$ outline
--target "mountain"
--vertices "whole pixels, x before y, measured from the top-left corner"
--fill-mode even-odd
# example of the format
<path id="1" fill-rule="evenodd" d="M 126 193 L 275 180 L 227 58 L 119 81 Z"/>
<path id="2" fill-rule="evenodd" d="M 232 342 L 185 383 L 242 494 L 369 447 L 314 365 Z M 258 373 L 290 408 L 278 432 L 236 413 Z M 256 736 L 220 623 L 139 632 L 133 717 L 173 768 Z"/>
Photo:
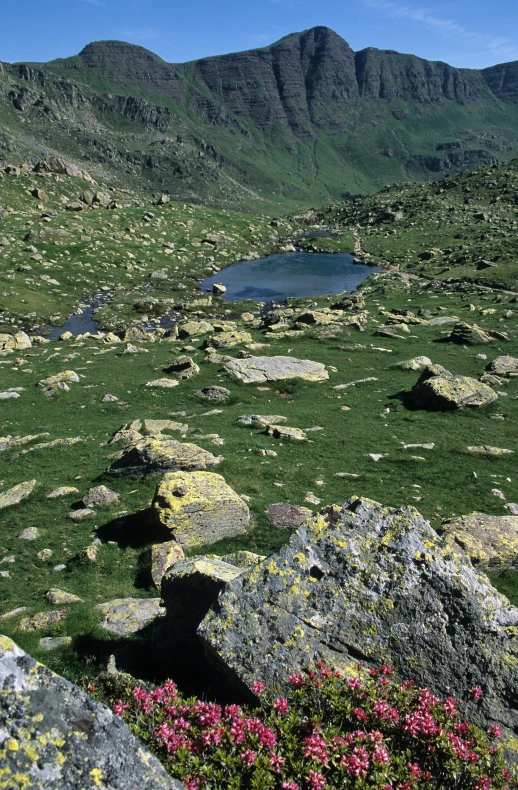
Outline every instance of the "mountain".
<path id="1" fill-rule="evenodd" d="M 0 64 L 0 155 L 9 162 L 36 161 L 54 154 L 71 157 L 103 181 L 169 192 L 173 197 L 214 204 L 257 209 L 285 209 L 297 205 L 314 205 L 353 194 L 370 192 L 392 182 L 434 179 L 446 172 L 507 160 L 518 154 L 518 61 L 479 71 L 462 69 L 396 52 L 368 48 L 356 54 L 342 38 L 328 28 L 318 27 L 286 37 L 268 47 L 172 65 L 142 47 L 118 41 L 93 42 L 73 57 L 44 64 Z"/>

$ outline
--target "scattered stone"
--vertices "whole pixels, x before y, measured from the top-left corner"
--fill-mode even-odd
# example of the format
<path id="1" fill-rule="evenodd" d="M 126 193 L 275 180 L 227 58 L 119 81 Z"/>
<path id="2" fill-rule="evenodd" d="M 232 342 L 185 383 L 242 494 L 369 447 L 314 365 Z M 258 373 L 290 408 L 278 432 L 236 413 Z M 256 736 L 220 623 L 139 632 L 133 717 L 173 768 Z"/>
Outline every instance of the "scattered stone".
<path id="1" fill-rule="evenodd" d="M 193 360 L 191 357 L 184 355 L 177 358 L 164 372 L 178 374 L 180 379 L 185 380 L 189 379 L 199 374 L 200 370 L 198 365 Z"/>
<path id="2" fill-rule="evenodd" d="M 37 480 L 32 480 L 30 481 L 23 482 L 0 494 L 0 509 L 16 505 L 28 498 L 37 486 Z"/>
<path id="3" fill-rule="evenodd" d="M 17 392 L 13 392 L 7 391 L 5 392 L 0 392 L 0 400 L 12 400 L 19 399 L 21 395 Z"/>
<path id="4" fill-rule="evenodd" d="M 514 516 L 518 516 L 518 504 L 516 503 L 507 503 L 503 506 Z"/>
<path id="5" fill-rule="evenodd" d="M 462 345 L 470 345 L 485 344 L 491 342 L 494 338 L 488 333 L 476 325 L 470 325 L 463 322 L 459 322 L 454 327 L 452 332 L 447 339 L 451 342 Z"/>
<path id="6" fill-rule="evenodd" d="M 497 358 L 486 367 L 486 370 L 497 376 L 506 377 L 518 377 L 518 359 L 508 355 L 504 355 Z"/>
<path id="7" fill-rule="evenodd" d="M 57 588 L 49 589 L 45 595 L 46 600 L 51 604 L 62 605 L 83 602 L 83 600 L 77 596 Z"/>
<path id="8" fill-rule="evenodd" d="M 183 435 L 187 433 L 189 426 L 186 424 L 168 420 L 157 420 L 145 419 L 144 424 L 145 429 L 150 435 L 160 434 L 164 431 L 180 431 Z"/>
<path id="9" fill-rule="evenodd" d="M 22 651 L 16 644 L 3 635 L 0 639 L 0 718 L 3 732 L 8 734 L 3 760 L 2 773 L 7 777 L 6 786 L 44 788 L 105 788 L 109 790 L 128 790 L 133 787 L 143 790 L 180 790 L 181 785 L 170 778 L 158 761 L 129 730 L 120 717 L 87 695 L 83 690 L 55 674 Z"/>
<path id="10" fill-rule="evenodd" d="M 318 505 L 321 504 L 321 499 L 320 499 L 313 494 L 313 492 L 307 491 L 303 500 L 309 503 L 314 505 Z"/>
<path id="11" fill-rule="evenodd" d="M 74 495 L 79 493 L 78 489 L 74 487 L 61 487 L 54 489 L 51 493 L 47 494 L 47 499 L 59 498 L 71 495 Z"/>
<path id="12" fill-rule="evenodd" d="M 174 540 L 159 544 L 152 545 L 152 557 L 151 574 L 153 582 L 156 587 L 160 588 L 162 579 L 168 569 L 178 562 L 184 560 L 184 553 L 179 543 Z"/>
<path id="13" fill-rule="evenodd" d="M 443 522 L 444 536 L 449 545 L 460 547 L 474 565 L 479 565 L 485 568 L 495 568 L 499 570 L 518 565 L 518 517 L 513 515 L 507 516 L 494 516 L 476 512 L 456 518 Z"/>
<path id="14" fill-rule="evenodd" d="M 197 337 L 205 334 L 214 332 L 214 326 L 206 321 L 200 321 L 198 322 L 186 322 L 178 326 L 178 334 L 181 339 L 192 337 Z"/>
<path id="15" fill-rule="evenodd" d="M 281 529 L 296 529 L 308 518 L 313 516 L 313 512 L 307 508 L 287 503 L 279 503 L 270 505 L 267 510 L 269 520 L 274 527 Z"/>
<path id="16" fill-rule="evenodd" d="M 67 616 L 68 610 L 66 609 L 46 612 L 42 612 L 23 618 L 20 622 L 20 630 L 30 632 L 43 629 L 63 619 Z"/>
<path id="17" fill-rule="evenodd" d="M 60 387 L 60 385 L 67 385 L 71 383 L 79 383 L 80 380 L 78 374 L 71 370 L 67 370 L 49 377 L 38 382 L 38 386 L 43 389 L 55 389 Z"/>
<path id="18" fill-rule="evenodd" d="M 203 398 L 210 400 L 217 401 L 227 401 L 231 394 L 230 390 L 220 386 L 215 385 L 203 388 L 196 393 L 197 396 Z"/>
<path id="19" fill-rule="evenodd" d="M 224 349 L 231 348 L 237 345 L 253 342 L 253 339 L 249 332 L 236 330 L 234 331 L 222 332 L 214 335 L 206 341 L 205 346 L 206 348 L 210 347 L 218 349 Z"/>
<path id="20" fill-rule="evenodd" d="M 119 636 L 128 636 L 140 631 L 165 613 L 165 609 L 161 605 L 161 598 L 127 598 L 123 599 L 117 599 L 104 603 L 99 604 L 94 608 L 105 616 L 101 624 L 103 629 Z"/>
<path id="21" fill-rule="evenodd" d="M 503 456 L 513 454 L 514 451 L 507 449 L 485 445 L 483 446 L 468 446 L 467 451 L 473 454 L 493 456 Z"/>
<path id="22" fill-rule="evenodd" d="M 53 551 L 49 549 L 43 549 L 37 553 L 36 557 L 42 561 L 49 561 L 53 554 Z"/>
<path id="23" fill-rule="evenodd" d="M 320 515 L 304 523 L 278 553 L 251 571 L 246 571 L 227 583 L 214 609 L 210 610 L 197 631 L 207 648 L 207 655 L 226 675 L 247 686 L 259 678 L 270 692 L 277 694 L 287 687 L 289 673 L 300 672 L 317 659 L 328 661 L 335 669 L 349 673 L 359 660 L 367 667 L 377 667 L 381 660 L 439 696 L 453 695 L 461 702 L 463 714 L 483 727 L 491 721 L 513 730 L 518 726 L 518 706 L 511 702 L 516 684 L 515 667 L 518 656 L 518 612 L 462 554 L 451 550 L 414 508 L 389 509 L 371 500 L 354 498 L 328 515 Z M 475 683 L 485 690 L 482 704 L 471 703 L 469 690 Z"/>
<path id="24" fill-rule="evenodd" d="M 418 356 L 411 359 L 399 362 L 394 365 L 394 367 L 403 369 L 404 370 L 410 370 L 415 371 L 432 365 L 432 361 L 428 357 L 424 356 Z"/>
<path id="25" fill-rule="evenodd" d="M 328 381 L 329 375 L 322 363 L 281 356 L 279 357 L 253 357 L 246 359 L 228 359 L 224 366 L 227 372 L 245 383 L 259 383 L 296 378 L 301 378 L 308 381 Z"/>
<path id="26" fill-rule="evenodd" d="M 166 474 L 157 487 L 152 507 L 160 524 L 171 531 L 176 541 L 184 548 L 189 548 L 218 541 L 224 538 L 244 534 L 250 519 L 248 507 L 242 499 L 225 481 L 221 475 L 202 471 L 195 472 L 177 472 Z M 181 487 L 185 487 L 187 491 L 178 492 Z"/>
<path id="27" fill-rule="evenodd" d="M 65 647 L 71 646 L 73 642 L 72 637 L 66 636 L 61 637 L 45 637 L 40 639 L 39 646 L 44 652 L 51 652 L 58 649 Z"/>
<path id="28" fill-rule="evenodd" d="M 144 439 L 125 449 L 119 457 L 110 467 L 108 471 L 111 475 L 119 476 L 128 474 L 143 475 L 154 473 L 172 472 L 182 470 L 203 470 L 217 465 L 224 460 L 222 456 L 216 456 L 193 444 L 180 442 L 163 436 L 157 436 Z"/>
<path id="29" fill-rule="evenodd" d="M 17 535 L 19 539 L 30 541 L 35 540 L 39 537 L 39 532 L 38 528 L 34 527 L 30 527 L 25 529 Z"/>
<path id="30" fill-rule="evenodd" d="M 225 294 L 227 290 L 226 286 L 220 283 L 213 283 L 212 290 L 214 295 L 221 296 Z"/>
<path id="31" fill-rule="evenodd" d="M 159 388 L 168 389 L 176 387 L 180 383 L 175 379 L 159 378 L 161 379 L 154 380 L 146 383 L 146 387 L 151 388 Z"/>
<path id="32" fill-rule="evenodd" d="M 378 378 L 374 377 L 368 377 L 364 379 L 355 380 L 344 384 L 332 386 L 334 390 L 342 390 L 357 386 L 359 384 L 374 382 L 378 382 Z"/>
<path id="33" fill-rule="evenodd" d="M 237 422 L 241 425 L 248 427 L 265 428 L 271 425 L 278 425 L 287 422 L 287 417 L 278 415 L 259 415 L 255 414 L 253 415 L 245 415 L 238 417 Z"/>
<path id="34" fill-rule="evenodd" d="M 22 613 L 27 610 L 27 607 L 23 606 L 22 607 L 18 607 L 5 613 L 1 615 L 0 614 L 0 619 L 10 619 Z"/>
<path id="35" fill-rule="evenodd" d="M 81 508 L 81 509 L 70 511 L 68 515 L 68 518 L 75 521 L 82 521 L 96 514 L 94 509 L 88 508 Z"/>
<path id="36" fill-rule="evenodd" d="M 305 432 L 300 429 L 285 426 L 275 425 L 268 425 L 267 433 L 277 439 L 285 439 L 299 441 L 307 440 L 307 436 Z"/>
<path id="37" fill-rule="evenodd" d="M 108 393 L 103 396 L 102 401 L 103 403 L 110 402 L 116 402 L 120 399 L 115 396 L 109 393 Z"/>
<path id="38" fill-rule="evenodd" d="M 491 490 L 491 492 L 494 496 L 503 500 L 506 501 L 506 497 L 504 493 L 500 490 L 496 488 L 495 488 Z"/>
<path id="39" fill-rule="evenodd" d="M 103 485 L 97 487 L 91 488 L 83 498 L 82 503 L 85 509 L 89 509 L 101 506 L 108 506 L 120 500 L 120 495 Z"/>

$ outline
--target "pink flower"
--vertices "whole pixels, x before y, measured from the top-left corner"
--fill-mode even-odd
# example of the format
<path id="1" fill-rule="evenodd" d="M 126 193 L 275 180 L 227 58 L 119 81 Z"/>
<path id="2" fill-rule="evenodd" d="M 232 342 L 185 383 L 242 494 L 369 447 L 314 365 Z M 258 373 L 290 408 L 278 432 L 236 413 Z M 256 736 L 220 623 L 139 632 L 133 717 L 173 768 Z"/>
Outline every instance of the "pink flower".
<path id="1" fill-rule="evenodd" d="M 379 701 L 374 704 L 373 708 L 373 712 L 376 718 L 380 721 L 384 721 L 388 723 L 397 723 L 399 720 L 399 714 L 397 710 L 389 705 L 386 701 Z"/>
<path id="2" fill-rule="evenodd" d="M 183 779 L 183 783 L 186 789 L 187 790 L 200 790 L 201 786 L 201 779 L 188 775 Z"/>
<path id="3" fill-rule="evenodd" d="M 128 709 L 129 708 L 129 704 L 125 703 L 121 700 L 119 699 L 117 703 L 115 703 L 113 707 L 113 711 L 116 715 L 121 716 L 123 715 L 124 711 Z"/>
<path id="4" fill-rule="evenodd" d="M 251 766 L 254 762 L 257 756 L 257 754 L 249 749 L 247 749 L 240 753 L 240 757 L 247 767 Z"/>
<path id="5" fill-rule="evenodd" d="M 282 768 L 285 764 L 285 759 L 282 757 L 273 753 L 270 756 L 270 764 L 273 769 L 278 774 Z"/>
<path id="6" fill-rule="evenodd" d="M 409 762 L 408 761 L 407 766 L 409 773 L 412 778 L 417 779 L 422 775 L 422 771 L 420 767 L 419 767 L 417 763 L 413 763 Z"/>
<path id="7" fill-rule="evenodd" d="M 302 688 L 306 683 L 306 678 L 301 674 L 294 674 L 296 673 L 290 675 L 288 679 L 290 684 L 291 685 L 296 688 Z"/>
<path id="8" fill-rule="evenodd" d="M 388 751 L 385 746 L 376 746 L 372 754 L 372 760 L 380 764 L 387 764 L 390 760 L 390 756 Z"/>
<path id="9" fill-rule="evenodd" d="M 253 693 L 259 696 L 263 693 L 265 688 L 265 684 L 263 682 L 259 681 L 254 681 L 251 685 L 251 689 Z"/>
<path id="10" fill-rule="evenodd" d="M 316 733 L 314 732 L 311 736 L 304 739 L 305 750 L 304 751 L 303 756 L 319 762 L 325 765 L 328 763 L 328 747 L 327 742 Z"/>
<path id="11" fill-rule="evenodd" d="M 310 769 L 308 779 L 311 790 L 319 790 L 325 787 L 326 783 L 326 779 L 321 773 L 313 771 L 314 770 Z"/>
<path id="12" fill-rule="evenodd" d="M 136 702 L 144 702 L 147 698 L 147 692 L 142 688 L 138 687 L 134 687 L 133 692 L 133 696 Z"/>
<path id="13" fill-rule="evenodd" d="M 299 785 L 295 782 L 290 780 L 291 781 L 287 781 L 283 782 L 281 786 L 282 790 L 301 790 Z"/>
<path id="14" fill-rule="evenodd" d="M 352 678 L 344 678 L 345 682 L 348 686 L 350 691 L 360 690 L 362 688 L 362 684 L 358 677 L 354 677 Z"/>
<path id="15" fill-rule="evenodd" d="M 443 704 L 444 709 L 449 718 L 454 718 L 457 712 L 456 701 L 454 697 L 449 696 L 445 700 Z"/>
<path id="16" fill-rule="evenodd" d="M 486 775 L 483 776 L 483 777 L 476 782 L 475 786 L 476 790 L 488 790 L 492 785 L 492 780 Z"/>
<path id="17" fill-rule="evenodd" d="M 479 686 L 475 686 L 470 689 L 470 693 L 475 702 L 479 701 L 483 695 L 483 691 L 481 687 Z"/>
<path id="18" fill-rule="evenodd" d="M 493 724 L 491 724 L 487 730 L 487 734 L 491 737 L 499 738 L 502 736 L 502 732 L 501 728 L 497 725 Z"/>
<path id="19" fill-rule="evenodd" d="M 273 705 L 274 710 L 280 715 L 283 715 L 289 711 L 289 704 L 287 699 L 281 698 L 277 698 Z"/>
<path id="20" fill-rule="evenodd" d="M 277 737 L 275 732 L 271 729 L 263 725 L 259 733 L 259 740 L 262 746 L 264 746 L 269 749 L 275 748 L 277 741 Z"/>

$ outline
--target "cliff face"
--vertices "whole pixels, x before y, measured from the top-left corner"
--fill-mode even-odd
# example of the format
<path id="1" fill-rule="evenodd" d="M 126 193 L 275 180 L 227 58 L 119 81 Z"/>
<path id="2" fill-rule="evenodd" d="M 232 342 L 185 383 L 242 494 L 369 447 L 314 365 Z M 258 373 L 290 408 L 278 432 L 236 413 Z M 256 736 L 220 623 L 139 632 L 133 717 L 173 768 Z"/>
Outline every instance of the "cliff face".
<path id="1" fill-rule="evenodd" d="M 503 64 L 483 71 L 465 70 L 399 53 L 368 48 L 356 54 L 342 38 L 324 26 L 288 36 L 268 47 L 171 65 L 144 48 L 118 41 L 92 42 L 74 57 L 45 64 L 5 65 L 0 69 L 0 158 L 38 160 L 43 152 L 98 165 L 107 180 L 114 177 L 141 186 L 169 191 L 174 197 L 244 206 L 270 201 L 276 204 L 321 203 L 349 192 L 366 192 L 395 181 L 434 177 L 441 171 L 504 160 L 518 154 L 518 63 Z"/>

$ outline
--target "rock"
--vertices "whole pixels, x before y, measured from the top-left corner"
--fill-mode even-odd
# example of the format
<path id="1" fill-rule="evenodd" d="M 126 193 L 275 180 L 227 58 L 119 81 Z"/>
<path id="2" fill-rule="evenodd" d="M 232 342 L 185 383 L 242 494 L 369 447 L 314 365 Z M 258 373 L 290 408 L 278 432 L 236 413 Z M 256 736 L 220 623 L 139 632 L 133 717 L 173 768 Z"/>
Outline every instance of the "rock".
<path id="1" fill-rule="evenodd" d="M 47 494 L 47 498 L 59 498 L 71 495 L 74 495 L 79 493 L 78 489 L 74 487 L 61 487 L 54 489 L 51 493 Z"/>
<path id="2" fill-rule="evenodd" d="M 452 332 L 447 339 L 451 342 L 463 345 L 471 345 L 484 344 L 492 341 L 495 338 L 476 325 L 470 325 L 463 322 L 459 322 L 454 327 Z"/>
<path id="3" fill-rule="evenodd" d="M 261 564 L 228 582 L 197 631 L 207 648 L 207 655 L 228 676 L 249 687 L 257 679 L 265 682 L 268 692 L 278 694 L 286 687 L 289 674 L 299 672 L 320 659 L 329 661 L 335 669 L 354 674 L 359 659 L 367 668 L 386 661 L 402 677 L 411 678 L 440 696 L 454 695 L 461 704 L 464 715 L 484 727 L 490 720 L 516 732 L 518 724 L 518 703 L 514 695 L 518 654 L 518 609 L 492 587 L 486 576 L 475 570 L 464 554 L 449 547 L 414 508 L 387 508 L 371 500 L 353 498 L 327 516 L 320 515 L 302 525 L 284 548 Z M 479 684 L 485 692 L 478 705 L 470 701 L 470 688 Z"/>
<path id="4" fill-rule="evenodd" d="M 80 380 L 78 375 L 73 371 L 67 370 L 42 380 L 38 384 L 38 386 L 43 389 L 48 389 L 52 390 L 64 387 L 61 385 L 67 385 L 71 383 L 78 383 Z"/>
<path id="5" fill-rule="evenodd" d="M 369 383 L 378 381 L 378 378 L 374 377 L 366 377 L 368 378 L 356 380 L 342 384 L 333 386 L 333 389 L 338 390 L 342 390 L 347 389 L 351 387 L 355 387 L 359 384 Z"/>
<path id="6" fill-rule="evenodd" d="M 119 457 L 109 468 L 109 473 L 118 476 L 129 474 L 144 475 L 151 473 L 159 473 L 183 470 L 203 470 L 217 465 L 223 461 L 223 457 L 214 455 L 193 444 L 180 442 L 163 436 L 155 436 L 146 438 L 125 449 Z"/>
<path id="7" fill-rule="evenodd" d="M 178 326 L 178 334 L 180 338 L 184 338 L 195 337 L 209 333 L 214 332 L 214 326 L 206 321 L 201 321 L 197 322 L 186 322 Z"/>
<path id="8" fill-rule="evenodd" d="M 430 366 L 424 370 L 419 379 L 412 389 L 410 394 L 413 405 L 418 408 L 446 411 L 466 407 L 479 407 L 487 405 L 497 400 L 498 396 L 488 385 L 469 377 L 463 376 L 455 376 L 439 366 Z"/>
<path id="9" fill-rule="evenodd" d="M 273 526 L 280 529 L 297 529 L 304 521 L 313 516 L 313 512 L 307 508 L 287 503 L 270 504 L 267 511 L 269 519 Z"/>
<path id="10" fill-rule="evenodd" d="M 269 425 L 267 429 L 268 435 L 275 437 L 273 438 L 301 441 L 307 440 L 307 436 L 305 432 L 300 429 L 285 426 L 275 425 Z"/>
<path id="11" fill-rule="evenodd" d="M 203 388 L 196 393 L 197 396 L 203 398 L 210 400 L 217 401 L 227 401 L 231 394 L 230 390 L 229 390 L 224 387 L 215 385 Z"/>
<path id="12" fill-rule="evenodd" d="M 36 557 L 42 561 L 49 561 L 53 554 L 53 551 L 49 549 L 43 549 L 37 553 Z"/>
<path id="13" fill-rule="evenodd" d="M 55 674 L 22 651 L 16 644 L 3 635 L 0 639 L 0 728 L 4 734 L 2 775 L 6 787 L 44 788 L 50 790 L 99 787 L 105 790 L 172 790 L 181 786 L 170 778 L 158 761 L 130 731 L 123 721 L 110 710 L 88 696 L 83 690 Z"/>
<path id="14" fill-rule="evenodd" d="M 110 402 L 117 402 L 119 399 L 115 396 L 109 393 L 108 393 L 103 396 L 102 401 L 103 403 Z"/>
<path id="15" fill-rule="evenodd" d="M 161 598 L 127 598 L 123 599 L 117 599 L 104 603 L 99 604 L 94 608 L 105 616 L 101 624 L 103 629 L 119 636 L 128 636 L 143 629 L 165 613 L 165 609 L 160 604 Z"/>
<path id="16" fill-rule="evenodd" d="M 503 355 L 492 361 L 485 369 L 496 376 L 507 377 L 518 377 L 518 359 L 508 355 Z"/>
<path id="17" fill-rule="evenodd" d="M 81 508 L 76 510 L 70 511 L 68 515 L 68 518 L 75 521 L 82 521 L 96 514 L 94 509 L 88 508 Z"/>
<path id="18" fill-rule="evenodd" d="M 336 318 L 332 315 L 327 313 L 316 311 L 307 311 L 297 316 L 296 321 L 301 324 L 312 325 L 324 325 L 332 323 Z"/>
<path id="19" fill-rule="evenodd" d="M 72 339 L 73 338 L 73 334 L 69 331 L 66 331 L 61 334 L 59 338 L 60 341 L 67 341 Z"/>
<path id="20" fill-rule="evenodd" d="M 198 471 L 194 472 L 178 472 L 166 474 L 157 487 L 152 507 L 160 524 L 171 531 L 175 540 L 184 548 L 191 548 L 196 546 L 215 542 L 223 538 L 244 534 L 250 519 L 248 507 L 238 494 L 227 484 L 222 476 L 211 472 Z M 178 490 L 184 486 L 187 490 L 178 495 Z"/>
<path id="21" fill-rule="evenodd" d="M 470 446 L 467 448 L 468 452 L 475 454 L 483 455 L 496 456 L 503 456 L 513 454 L 514 451 L 507 449 L 485 445 L 483 446 Z"/>
<path id="22" fill-rule="evenodd" d="M 266 559 L 266 556 L 256 554 L 252 552 L 242 550 L 231 554 L 225 555 L 219 558 L 222 561 L 228 564 L 236 566 L 238 568 L 248 568 L 253 567 L 262 562 Z"/>
<path id="23" fill-rule="evenodd" d="M 221 296 L 225 294 L 227 290 L 226 286 L 220 283 L 214 283 L 212 287 L 212 291 L 214 295 L 219 296 Z"/>
<path id="24" fill-rule="evenodd" d="M 79 598 L 79 597 L 65 591 L 55 588 L 49 589 L 45 595 L 46 600 L 50 603 L 58 605 L 62 605 L 74 603 L 83 602 L 83 599 Z"/>
<path id="25" fill-rule="evenodd" d="M 94 541 L 93 543 L 86 547 L 80 552 L 79 556 L 81 560 L 85 560 L 92 563 L 96 562 L 98 558 L 99 548 L 99 543 Z"/>
<path id="26" fill-rule="evenodd" d="M 218 349 L 224 349 L 231 348 L 237 345 L 247 343 L 253 342 L 253 339 L 249 332 L 236 330 L 217 333 L 207 340 L 204 345 L 206 348 L 210 347 Z"/>
<path id="27" fill-rule="evenodd" d="M 507 516 L 494 516 L 475 512 L 468 515 L 456 518 L 443 522 L 444 536 L 447 542 L 454 550 L 460 547 L 474 565 L 479 565 L 485 568 L 492 568 L 501 569 L 518 566 L 518 517 L 513 515 Z"/>
<path id="28" fill-rule="evenodd" d="M 51 652 L 55 650 L 63 647 L 67 647 L 72 645 L 73 641 L 72 637 L 66 636 L 61 637 L 45 637 L 40 639 L 39 646 L 44 652 Z"/>
<path id="29" fill-rule="evenodd" d="M 58 610 L 38 613 L 22 619 L 19 626 L 22 631 L 31 632 L 43 629 L 65 618 L 68 613 L 68 609 Z"/>
<path id="30" fill-rule="evenodd" d="M 0 334 L 0 351 L 25 350 L 32 347 L 31 339 L 25 332 L 21 331 L 12 335 L 8 334 Z"/>
<path id="31" fill-rule="evenodd" d="M 432 361 L 428 357 L 424 356 L 418 356 L 411 359 L 399 362 L 394 365 L 394 367 L 403 369 L 404 370 L 410 370 L 415 371 L 432 365 Z"/>
<path id="32" fill-rule="evenodd" d="M 228 373 L 245 383 L 264 383 L 270 381 L 284 380 L 294 378 L 301 378 L 308 381 L 328 381 L 329 375 L 322 363 L 288 357 L 278 357 L 253 357 L 242 360 L 238 359 L 228 359 L 224 366 Z"/>
<path id="33" fill-rule="evenodd" d="M 0 400 L 15 400 L 20 398 L 20 394 L 18 392 L 8 391 L 6 392 L 0 392 Z"/>
<path id="34" fill-rule="evenodd" d="M 39 530 L 35 527 L 27 528 L 20 533 L 19 532 L 18 538 L 24 540 L 30 540 L 28 541 L 36 540 L 39 536 Z"/>
<path id="35" fill-rule="evenodd" d="M 144 424 L 145 430 L 152 435 L 160 434 L 164 431 L 180 431 L 183 435 L 187 433 L 189 426 L 186 424 L 170 420 L 159 420 L 145 419 Z"/>
<path id="36" fill-rule="evenodd" d="M 167 368 L 165 372 L 178 374 L 181 380 L 189 379 L 199 374 L 200 370 L 198 365 L 193 360 L 191 357 L 184 355 L 179 357 Z"/>
<path id="37" fill-rule="evenodd" d="M 138 326 L 134 326 L 124 330 L 120 336 L 120 338 L 123 342 L 132 344 L 133 343 L 138 342 L 142 343 L 153 342 L 154 340 L 153 336 L 147 332 L 144 328 Z"/>
<path id="38" fill-rule="evenodd" d="M 514 516 L 518 516 L 518 504 L 516 503 L 506 503 L 504 506 L 508 511 L 509 512 Z"/>
<path id="39" fill-rule="evenodd" d="M 244 571 L 217 558 L 200 556 L 177 563 L 168 570 L 162 581 L 162 594 L 168 618 L 173 629 L 180 629 L 187 632 L 194 632 L 226 584 L 239 576 Z"/>
<path id="40" fill-rule="evenodd" d="M 278 415 L 261 415 L 256 414 L 252 415 L 241 415 L 237 420 L 239 424 L 248 427 L 265 428 L 271 425 L 278 425 L 287 422 L 287 417 Z"/>
<path id="41" fill-rule="evenodd" d="M 0 494 L 0 509 L 12 506 L 18 504 L 30 496 L 31 492 L 32 493 L 38 484 L 36 480 L 23 482 Z"/>
<path id="42" fill-rule="evenodd" d="M 170 379 L 163 378 L 147 382 L 146 387 L 151 388 L 158 388 L 169 389 L 178 386 L 179 382 L 175 379 Z"/>
<path id="43" fill-rule="evenodd" d="M 91 488 L 83 498 L 82 503 L 85 508 L 91 508 L 101 506 L 107 506 L 119 501 L 120 495 L 103 485 L 100 486 Z"/>
<path id="44" fill-rule="evenodd" d="M 162 579 L 168 569 L 178 562 L 184 560 L 184 553 L 179 543 L 174 540 L 152 546 L 151 569 L 152 580 L 156 587 L 160 588 Z"/>

